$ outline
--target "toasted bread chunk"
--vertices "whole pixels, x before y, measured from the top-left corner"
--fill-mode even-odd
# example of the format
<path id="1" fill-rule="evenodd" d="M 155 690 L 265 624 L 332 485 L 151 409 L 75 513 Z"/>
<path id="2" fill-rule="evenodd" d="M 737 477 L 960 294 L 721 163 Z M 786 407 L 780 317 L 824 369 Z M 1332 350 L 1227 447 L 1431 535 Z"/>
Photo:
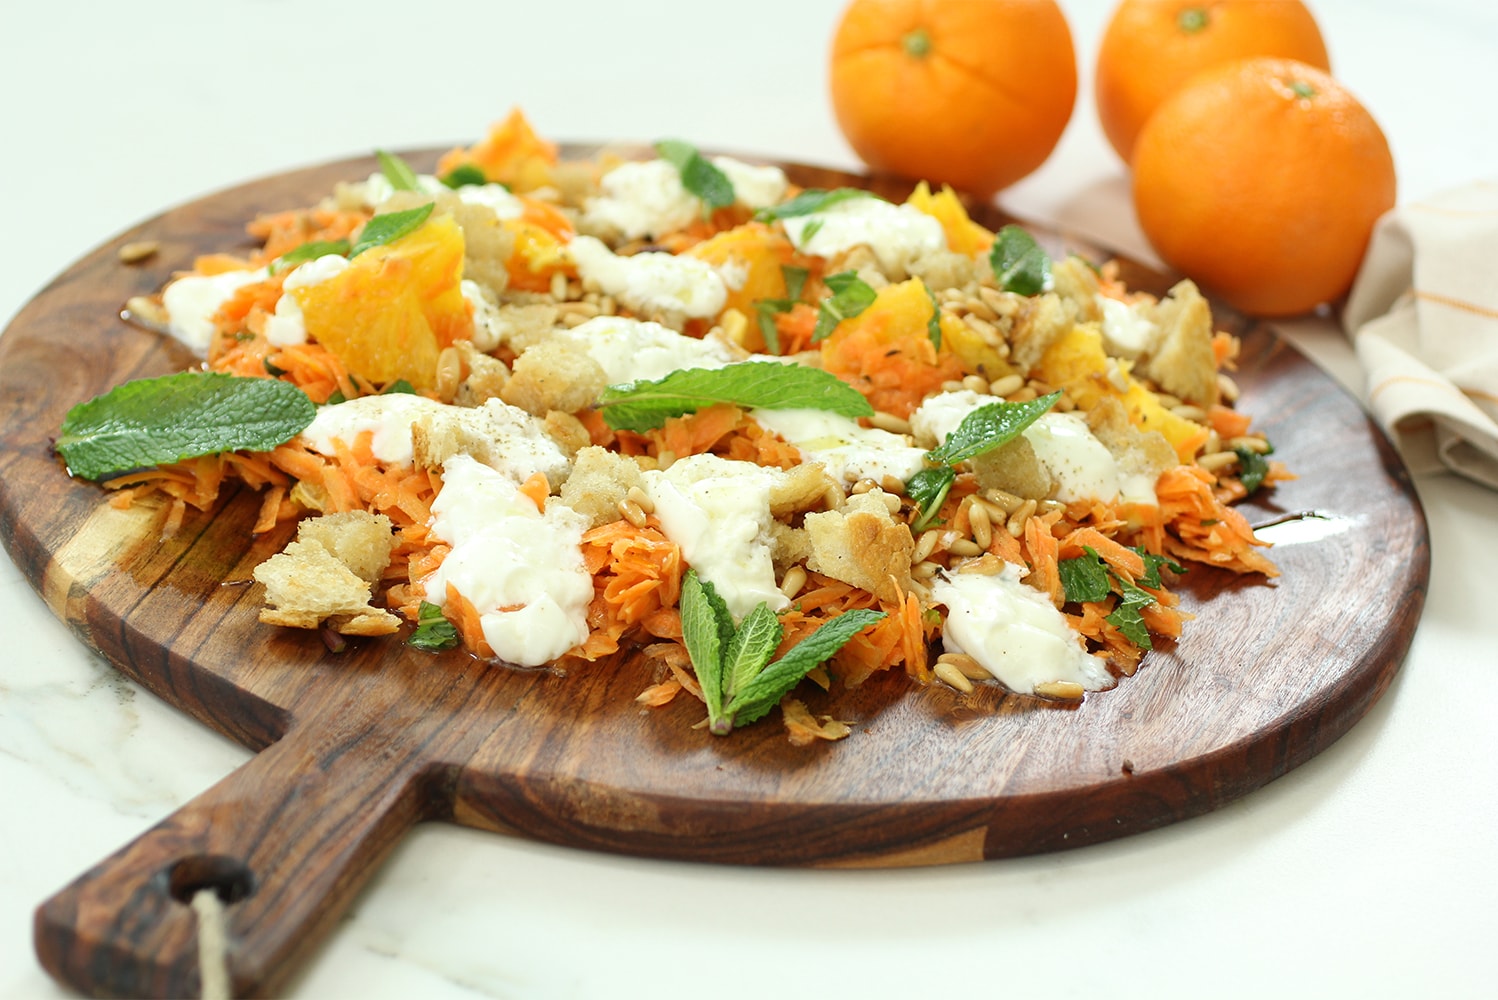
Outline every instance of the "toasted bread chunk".
<path id="1" fill-rule="evenodd" d="M 265 587 L 266 608 L 261 611 L 260 620 L 269 624 L 310 629 L 319 627 L 325 621 L 342 634 L 377 635 L 397 631 L 400 617 L 370 605 L 372 586 L 388 564 L 395 544 L 389 517 L 356 511 L 308 519 L 299 526 L 297 539 L 254 569 L 253 577 Z"/>
<path id="2" fill-rule="evenodd" d="M 1212 346 L 1213 332 L 1210 305 L 1191 281 L 1183 279 L 1155 309 L 1155 320 L 1162 333 L 1157 348 L 1143 363 L 1142 372 L 1163 389 L 1185 401 L 1207 408 L 1218 402 L 1219 396 L 1215 355 Z"/>
<path id="3" fill-rule="evenodd" d="M 910 585 L 910 561 L 915 542 L 907 525 L 894 519 L 885 503 L 883 491 L 876 489 L 851 498 L 838 510 L 806 514 L 803 523 L 813 551 L 806 562 L 807 568 L 874 593 L 883 601 L 896 602 Z"/>
<path id="4" fill-rule="evenodd" d="M 1051 271 L 1054 292 L 1064 301 L 1071 303 L 1076 310 L 1077 322 L 1102 321 L 1102 310 L 1096 299 L 1100 289 L 1099 276 L 1085 260 L 1075 255 L 1070 255 L 1053 263 Z"/>
<path id="5" fill-rule="evenodd" d="M 378 581 L 389 562 L 396 544 L 392 523 L 387 516 L 358 511 L 348 511 L 306 519 L 298 525 L 297 541 L 319 544 L 363 580 L 372 584 Z"/>
<path id="6" fill-rule="evenodd" d="M 822 504 L 830 489 L 836 485 L 821 462 L 801 464 L 787 471 L 770 489 L 770 509 L 773 517 L 784 520 L 793 514 L 809 510 Z"/>
<path id="7" fill-rule="evenodd" d="M 1021 373 L 1029 373 L 1040 361 L 1051 344 L 1072 330 L 1077 320 L 1075 307 L 1054 293 L 1048 293 L 1025 301 L 1012 327 L 1010 360 Z"/>
<path id="8" fill-rule="evenodd" d="M 780 521 L 771 521 L 770 532 L 772 551 L 772 559 L 777 575 L 781 575 L 792 566 L 806 563 L 812 554 L 812 545 L 807 531 L 803 528 L 793 527 Z"/>
<path id="9" fill-rule="evenodd" d="M 918 277 L 935 293 L 950 289 L 959 289 L 969 294 L 975 294 L 984 272 L 990 270 L 986 260 L 942 249 L 923 253 L 910 262 L 909 269 L 911 276 Z"/>
<path id="10" fill-rule="evenodd" d="M 489 400 L 482 407 L 462 409 L 450 408 L 422 416 L 412 427 L 413 461 L 418 468 L 439 468 L 455 454 L 464 454 L 489 467 L 509 475 L 518 482 L 539 470 L 552 482 L 557 482 L 566 476 L 569 467 L 568 456 L 546 432 L 544 423 L 527 413 L 500 400 Z"/>
<path id="11" fill-rule="evenodd" d="M 483 353 L 469 341 L 457 341 L 454 346 L 460 354 L 467 375 L 459 384 L 452 400 L 454 405 L 469 407 L 481 406 L 490 399 L 500 398 L 502 390 L 510 377 L 510 370 L 502 361 Z"/>
<path id="12" fill-rule="evenodd" d="M 591 445 L 591 435 L 579 419 L 572 414 L 557 410 L 546 413 L 543 422 L 544 430 L 569 458 L 573 458 L 582 449 Z"/>
<path id="13" fill-rule="evenodd" d="M 517 304 L 503 304 L 498 308 L 492 321 L 495 329 L 499 336 L 501 345 L 509 347 L 516 355 L 522 354 L 548 338 L 557 327 L 559 311 L 554 303 L 540 302 Z"/>
<path id="14" fill-rule="evenodd" d="M 625 499 L 631 487 L 644 487 L 640 466 L 631 458 L 611 452 L 604 448 L 590 445 L 579 450 L 575 457 L 572 472 L 562 484 L 560 494 L 563 503 L 589 518 L 593 527 L 620 520 L 619 502 Z"/>
<path id="15" fill-rule="evenodd" d="M 971 461 L 980 489 L 999 489 L 1025 499 L 1043 500 L 1050 496 L 1056 485 L 1052 475 L 1040 461 L 1029 441 L 1021 434 L 1000 447 L 974 457 Z"/>
<path id="16" fill-rule="evenodd" d="M 536 344 L 515 360 L 511 378 L 500 393 L 506 402 L 539 416 L 553 410 L 575 413 L 593 404 L 607 384 L 607 377 L 602 366 L 589 355 L 577 349 L 574 342 L 566 338 L 551 338 Z"/>
<path id="17" fill-rule="evenodd" d="M 1103 397 L 1088 415 L 1089 426 L 1093 433 L 1116 459 L 1121 475 L 1145 475 L 1153 483 L 1165 471 L 1179 464 L 1179 459 L 1174 449 L 1159 431 L 1145 431 L 1135 426 L 1130 420 L 1126 409 L 1120 401 L 1111 397 Z"/>

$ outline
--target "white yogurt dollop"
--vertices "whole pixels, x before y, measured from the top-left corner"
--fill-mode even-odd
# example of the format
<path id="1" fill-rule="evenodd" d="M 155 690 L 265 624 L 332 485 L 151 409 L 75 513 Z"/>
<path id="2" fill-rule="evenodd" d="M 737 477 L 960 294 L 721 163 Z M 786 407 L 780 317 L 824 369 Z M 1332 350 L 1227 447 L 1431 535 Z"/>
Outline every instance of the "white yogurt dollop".
<path id="1" fill-rule="evenodd" d="M 947 248 L 945 233 L 938 219 L 910 205 L 896 205 L 875 197 L 855 197 L 835 203 L 824 210 L 783 220 L 785 231 L 796 248 L 804 253 L 825 258 L 839 255 L 857 246 L 868 246 L 885 270 L 908 270 L 910 264 L 924 254 Z"/>
<path id="2" fill-rule="evenodd" d="M 241 287 L 266 280 L 269 272 L 264 268 L 250 270 L 228 271 L 213 275 L 188 275 L 174 281 L 163 290 L 162 299 L 169 318 L 168 332 L 198 357 L 206 357 L 215 331 L 213 316 Z"/>
<path id="3" fill-rule="evenodd" d="M 791 603 L 777 585 L 771 553 L 769 490 L 783 473 L 746 462 L 727 460 L 708 453 L 679 459 L 666 470 L 644 472 L 645 488 L 666 535 L 681 547 L 683 558 L 702 578 L 712 583 L 736 619 L 744 617 L 762 601 L 777 612 Z"/>
<path id="4" fill-rule="evenodd" d="M 1007 687 L 1019 693 L 1032 693 L 1037 684 L 1059 681 L 1076 682 L 1087 690 L 1103 690 L 1115 682 L 1103 661 L 1087 652 L 1084 641 L 1046 597 L 1020 581 L 1020 568 L 1008 563 L 999 574 L 960 573 L 939 576 L 932 582 L 933 599 L 948 608 L 942 635 L 945 651 L 970 655 Z"/>
<path id="5" fill-rule="evenodd" d="M 583 280 L 594 284 L 637 312 L 673 312 L 692 318 L 714 317 L 725 307 L 728 291 L 723 276 L 710 264 L 691 256 L 652 252 L 623 256 L 615 255 L 601 240 L 580 234 L 568 244 L 568 251 Z"/>
<path id="6" fill-rule="evenodd" d="M 586 613 L 593 596 L 592 579 L 584 565 L 580 545 L 590 519 L 551 497 L 543 514 L 512 479 L 462 454 L 444 463 L 443 487 L 433 504 L 432 534 L 453 547 L 441 566 L 423 581 L 430 602 L 445 606 L 449 584 L 478 611 L 484 637 L 499 658 L 523 667 L 549 663 L 586 639 L 589 633 Z"/>
<path id="7" fill-rule="evenodd" d="M 904 482 L 924 467 L 924 450 L 913 446 L 904 436 L 874 428 L 864 428 L 851 418 L 825 411 L 809 409 L 779 410 L 755 409 L 750 414 L 762 426 L 778 434 L 801 452 L 804 460 L 821 462 L 830 476 L 851 483 L 866 478 L 879 483 L 886 476 L 892 476 Z"/>

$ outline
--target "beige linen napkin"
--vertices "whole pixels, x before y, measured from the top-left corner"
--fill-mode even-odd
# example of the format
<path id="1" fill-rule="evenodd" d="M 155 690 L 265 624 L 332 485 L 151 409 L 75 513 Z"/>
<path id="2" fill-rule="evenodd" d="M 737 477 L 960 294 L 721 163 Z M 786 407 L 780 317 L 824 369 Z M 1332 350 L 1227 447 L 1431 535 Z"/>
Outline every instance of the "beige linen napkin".
<path id="1" fill-rule="evenodd" d="M 1379 222 L 1342 318 L 1367 377 L 1367 406 L 1396 442 L 1413 473 L 1447 468 L 1498 490 L 1498 181 L 1481 181 L 1392 211 Z"/>

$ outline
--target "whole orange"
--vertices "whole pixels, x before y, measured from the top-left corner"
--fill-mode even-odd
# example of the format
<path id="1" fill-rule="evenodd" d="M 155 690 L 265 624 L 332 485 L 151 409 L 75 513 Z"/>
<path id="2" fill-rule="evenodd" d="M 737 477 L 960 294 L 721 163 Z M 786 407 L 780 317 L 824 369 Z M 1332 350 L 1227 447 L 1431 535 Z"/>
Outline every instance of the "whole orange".
<path id="1" fill-rule="evenodd" d="M 1315 19 L 1300 0 L 1122 0 L 1108 23 L 1098 53 L 1094 85 L 1099 119 L 1109 141 L 1124 160 L 1129 161 L 1135 139 L 1151 113 L 1164 100 L 1181 89 L 1198 72 L 1238 59 L 1267 56 L 1295 59 L 1329 71 L 1327 52 Z"/>
<path id="2" fill-rule="evenodd" d="M 1353 282 L 1376 220 L 1395 204 L 1395 167 L 1387 141 L 1372 115 L 1341 85 L 1317 68 L 1290 60 L 1260 58 L 1235 62 L 1195 77 L 1190 85 L 1158 107 L 1138 137 L 1133 160 L 1133 197 L 1140 224 L 1159 256 L 1241 311 L 1268 316 L 1294 315 L 1342 296 Z"/>
<path id="3" fill-rule="evenodd" d="M 874 169 L 945 184 L 986 197 L 1040 167 L 1058 142 L 1072 113 L 1077 83 L 1075 52 L 1068 24 L 1054 0 L 855 0 L 846 7 L 835 33 L 830 64 L 831 97 L 839 127 L 857 154 Z"/>

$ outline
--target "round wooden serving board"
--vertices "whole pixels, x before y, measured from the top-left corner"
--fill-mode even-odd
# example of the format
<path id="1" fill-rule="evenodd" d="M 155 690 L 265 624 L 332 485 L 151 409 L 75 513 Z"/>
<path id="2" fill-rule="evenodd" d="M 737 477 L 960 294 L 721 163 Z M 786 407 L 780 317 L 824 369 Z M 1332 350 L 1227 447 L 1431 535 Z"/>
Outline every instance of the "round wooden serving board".
<path id="1" fill-rule="evenodd" d="M 153 292 L 200 253 L 248 246 L 242 225 L 257 213 L 313 203 L 338 181 L 366 177 L 374 161 L 360 158 L 250 183 L 168 212 L 105 244 L 64 273 L 21 312 L 0 342 L 0 538 L 53 611 L 126 675 L 259 755 L 41 906 L 36 919 L 37 952 L 50 972 L 87 993 L 185 995 L 199 990 L 195 915 L 181 900 L 205 886 L 230 899 L 228 961 L 235 993 L 272 992 L 412 823 L 440 819 L 582 848 L 694 861 L 770 865 L 918 865 L 980 860 L 1080 846 L 1153 828 L 1217 808 L 1301 764 L 1343 734 L 1385 690 L 1405 653 L 1423 603 L 1429 559 L 1426 525 L 1405 470 L 1355 402 L 1269 330 L 1219 309 L 1219 324 L 1242 335 L 1241 401 L 1299 477 L 1244 508 L 1253 523 L 1313 510 L 1310 538 L 1271 551 L 1283 574 L 1272 583 L 1193 568 L 1180 587 L 1198 617 L 1175 648 L 1149 653 L 1137 675 L 1070 708 L 984 686 L 972 696 L 883 676 L 856 690 L 805 696 L 812 709 L 854 723 L 842 742 L 793 747 L 776 717 L 719 739 L 696 727 L 702 708 L 685 695 L 660 710 L 642 710 L 633 699 L 652 680 L 639 668 L 559 673 L 492 666 L 457 652 L 424 655 L 395 640 L 354 640 L 346 652 L 331 654 L 316 634 L 261 625 L 251 568 L 287 542 L 287 533 L 252 539 L 258 496 L 242 490 L 160 542 L 161 506 L 113 510 L 96 484 L 70 480 L 49 446 L 68 408 L 127 379 L 160 375 L 195 363 L 179 346 L 116 318 L 128 297 Z M 869 183 L 899 198 L 901 188 L 792 165 L 792 179 L 809 186 Z M 157 240 L 160 252 L 137 266 L 118 262 L 118 247 L 136 240 Z M 1130 285 L 1162 294 L 1165 277 L 1125 264 Z M 1095 248 L 1049 233 L 1046 244 L 1104 258 Z M 993 227 L 1009 220 L 980 207 L 976 217 Z"/>

